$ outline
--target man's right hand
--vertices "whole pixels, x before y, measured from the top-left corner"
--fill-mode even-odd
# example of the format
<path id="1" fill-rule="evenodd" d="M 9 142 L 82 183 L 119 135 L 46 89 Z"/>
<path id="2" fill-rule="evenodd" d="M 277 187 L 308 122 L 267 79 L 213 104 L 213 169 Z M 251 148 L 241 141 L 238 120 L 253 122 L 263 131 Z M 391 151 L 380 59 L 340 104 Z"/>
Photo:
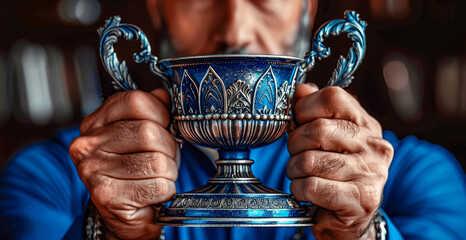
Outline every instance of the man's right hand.
<path id="1" fill-rule="evenodd" d="M 170 119 L 169 106 L 170 102 L 168 93 L 162 89 L 157 89 L 149 93 L 141 91 L 130 91 L 118 93 L 112 96 L 96 111 L 85 118 L 81 125 L 81 135 L 72 142 L 69 150 L 80 177 L 88 189 L 92 200 L 104 220 L 107 227 L 115 237 L 126 239 L 150 239 L 159 235 L 161 231 L 161 226 L 154 223 L 154 210 L 151 205 L 168 201 L 176 193 L 175 181 L 178 173 L 178 169 L 174 160 L 176 153 L 176 143 L 167 130 Z"/>

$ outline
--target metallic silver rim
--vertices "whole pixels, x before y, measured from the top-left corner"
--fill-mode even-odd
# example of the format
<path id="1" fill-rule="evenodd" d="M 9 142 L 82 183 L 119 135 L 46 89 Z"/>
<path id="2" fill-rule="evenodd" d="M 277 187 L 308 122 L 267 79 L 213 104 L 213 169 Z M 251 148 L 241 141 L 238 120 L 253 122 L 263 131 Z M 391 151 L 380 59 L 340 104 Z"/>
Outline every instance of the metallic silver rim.
<path id="1" fill-rule="evenodd" d="M 195 60 L 211 58 L 271 58 L 298 61 L 303 61 L 304 59 L 302 58 L 290 56 L 282 55 L 277 55 L 257 54 L 221 54 L 217 55 L 209 55 L 193 56 L 174 58 L 170 58 L 164 59 L 159 61 L 159 63 L 168 62 L 180 61 L 191 60 Z"/>
<path id="2" fill-rule="evenodd" d="M 312 218 L 308 217 L 288 218 L 207 218 L 201 217 L 197 218 L 193 217 L 160 217 L 157 222 L 165 226 L 200 227 L 288 227 L 311 226 L 314 224 Z"/>

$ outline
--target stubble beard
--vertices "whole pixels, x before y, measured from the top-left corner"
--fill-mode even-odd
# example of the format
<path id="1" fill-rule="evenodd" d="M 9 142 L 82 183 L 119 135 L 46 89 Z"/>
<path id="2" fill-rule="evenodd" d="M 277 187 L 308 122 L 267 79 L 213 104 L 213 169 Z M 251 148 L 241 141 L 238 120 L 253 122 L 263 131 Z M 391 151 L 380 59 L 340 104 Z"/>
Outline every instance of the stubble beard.
<path id="1" fill-rule="evenodd" d="M 291 50 L 286 52 L 291 52 L 293 56 L 298 57 L 302 57 L 309 51 L 311 35 L 311 19 L 309 15 L 308 8 L 309 8 L 307 0 L 302 0 L 303 5 L 300 22 L 293 42 L 290 46 Z M 161 59 L 177 57 L 183 56 L 181 53 L 177 52 L 172 41 L 169 36 L 167 28 L 166 22 L 162 20 L 162 28 L 163 33 L 161 34 L 162 38 L 160 42 L 160 46 L 159 53 Z M 232 48 L 225 44 L 220 44 L 214 52 L 214 54 L 250 54 L 247 48 Z"/>

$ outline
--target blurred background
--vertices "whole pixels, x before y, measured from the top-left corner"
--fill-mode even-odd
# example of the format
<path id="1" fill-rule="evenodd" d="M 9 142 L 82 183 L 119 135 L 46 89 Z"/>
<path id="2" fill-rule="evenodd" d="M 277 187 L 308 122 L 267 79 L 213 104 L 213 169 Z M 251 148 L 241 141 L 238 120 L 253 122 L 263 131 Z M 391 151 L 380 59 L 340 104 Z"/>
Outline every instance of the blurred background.
<path id="1" fill-rule="evenodd" d="M 453 153 L 465 169 L 466 163 L 466 40 L 466 18 L 460 18 L 459 0 L 321 0 L 315 25 L 319 26 L 328 20 L 342 17 L 345 9 L 357 10 L 363 19 L 369 23 L 367 30 L 367 53 L 363 64 L 355 75 L 355 80 L 348 90 L 354 93 L 365 108 L 380 121 L 384 129 L 392 130 L 400 137 L 411 135 L 442 145 Z M 82 118 L 97 108 L 105 97 L 111 94 L 110 78 L 103 69 L 98 56 L 99 39 L 96 29 L 104 24 L 105 19 L 113 15 L 121 15 L 123 20 L 140 26 L 148 35 L 153 46 L 157 44 L 156 33 L 152 32 L 144 0 L 17 0 L 2 2 L 0 13 L 0 165 L 4 165 L 8 158 L 22 147 L 35 141 L 52 136 L 58 129 L 77 126 Z M 335 37 L 326 40 L 326 44 L 332 48 L 332 57 L 318 63 L 308 78 L 323 86 L 330 76 L 339 54 L 345 55 L 351 43 L 346 37 Z M 151 76 L 148 67 L 130 64 L 130 72 L 149 89 L 157 84 L 150 84 Z M 138 43 L 120 43 L 115 46 L 121 49 L 122 58 L 131 63 L 130 53 L 138 50 Z"/>

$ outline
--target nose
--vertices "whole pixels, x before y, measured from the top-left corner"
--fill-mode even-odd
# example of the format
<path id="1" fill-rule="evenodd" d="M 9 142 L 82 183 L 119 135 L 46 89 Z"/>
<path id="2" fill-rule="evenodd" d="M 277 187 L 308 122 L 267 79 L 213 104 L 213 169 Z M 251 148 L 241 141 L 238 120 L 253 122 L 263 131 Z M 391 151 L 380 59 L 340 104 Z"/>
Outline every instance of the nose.
<path id="1" fill-rule="evenodd" d="M 247 48 L 252 42 L 254 36 L 253 32 L 254 19 L 249 15 L 251 15 L 247 0 L 225 0 L 228 2 L 226 11 L 225 22 L 223 31 L 223 42 L 229 50 L 238 51 L 238 50 L 242 51 Z"/>

